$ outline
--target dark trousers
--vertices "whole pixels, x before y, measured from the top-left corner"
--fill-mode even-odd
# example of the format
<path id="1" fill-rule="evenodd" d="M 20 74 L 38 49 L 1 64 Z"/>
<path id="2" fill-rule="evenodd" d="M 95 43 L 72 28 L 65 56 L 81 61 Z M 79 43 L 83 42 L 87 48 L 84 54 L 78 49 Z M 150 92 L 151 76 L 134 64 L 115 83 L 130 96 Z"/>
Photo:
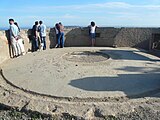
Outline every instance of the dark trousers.
<path id="1" fill-rule="evenodd" d="M 32 52 L 33 52 L 37 51 L 39 47 L 38 46 L 38 38 L 37 38 L 34 36 L 32 40 Z"/>
<path id="2" fill-rule="evenodd" d="M 62 32 L 61 31 L 58 35 L 58 46 L 63 48 L 64 46 L 64 33 Z"/>
<path id="3" fill-rule="evenodd" d="M 56 34 L 56 44 L 58 44 L 58 36 L 60 35 Z"/>

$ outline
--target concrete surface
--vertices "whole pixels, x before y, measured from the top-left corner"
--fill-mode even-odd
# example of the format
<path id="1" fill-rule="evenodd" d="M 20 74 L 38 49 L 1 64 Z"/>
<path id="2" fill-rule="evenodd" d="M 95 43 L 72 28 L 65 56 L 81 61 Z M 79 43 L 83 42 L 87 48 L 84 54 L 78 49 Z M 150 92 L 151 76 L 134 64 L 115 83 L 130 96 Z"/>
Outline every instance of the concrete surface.
<path id="1" fill-rule="evenodd" d="M 5 78 L 18 87 L 33 91 L 37 93 L 55 96 L 62 97 L 69 97 L 88 98 L 93 97 L 93 98 L 116 97 L 146 97 L 156 93 L 160 88 L 160 59 L 152 55 L 146 53 L 145 51 L 131 48 L 115 48 L 117 49 L 109 48 L 105 48 L 73 48 L 55 49 L 28 54 L 25 56 L 14 59 L 8 60 L 2 65 L 1 65 Z M 97 62 L 88 63 L 88 62 L 77 61 L 77 57 L 81 57 L 81 55 L 77 56 L 68 56 L 68 53 L 77 52 L 79 51 L 81 52 L 85 51 L 98 52 L 109 55 L 110 59 Z M 75 61 L 71 61 L 66 58 L 69 57 L 75 57 Z"/>

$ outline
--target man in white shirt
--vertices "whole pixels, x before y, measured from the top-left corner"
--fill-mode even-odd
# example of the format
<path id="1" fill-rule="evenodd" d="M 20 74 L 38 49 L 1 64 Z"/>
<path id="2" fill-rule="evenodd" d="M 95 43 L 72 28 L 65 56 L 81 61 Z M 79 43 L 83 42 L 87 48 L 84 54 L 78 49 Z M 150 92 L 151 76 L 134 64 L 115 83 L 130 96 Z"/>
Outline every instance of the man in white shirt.
<path id="1" fill-rule="evenodd" d="M 10 29 L 10 36 L 11 42 L 14 52 L 14 53 L 13 57 L 17 57 L 21 54 L 21 50 L 19 45 L 18 42 L 18 37 L 19 31 L 18 27 L 14 24 L 14 20 L 13 19 L 9 19 Z"/>
<path id="2" fill-rule="evenodd" d="M 46 50 L 46 27 L 43 23 L 42 21 L 39 21 L 40 26 L 39 27 L 40 36 L 42 45 L 43 45 L 43 50 Z"/>

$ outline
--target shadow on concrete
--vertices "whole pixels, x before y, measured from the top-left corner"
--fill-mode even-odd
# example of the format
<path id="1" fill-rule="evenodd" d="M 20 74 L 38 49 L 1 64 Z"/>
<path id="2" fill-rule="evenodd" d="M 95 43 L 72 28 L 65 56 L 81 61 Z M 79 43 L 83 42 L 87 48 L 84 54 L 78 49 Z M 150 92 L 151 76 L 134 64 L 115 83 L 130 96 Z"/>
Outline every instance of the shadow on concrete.
<path id="1" fill-rule="evenodd" d="M 10 34 L 10 30 L 6 30 L 5 33 L 6 37 L 8 41 L 8 47 L 10 58 L 13 58 L 14 54 L 12 45 L 11 44 Z"/>
<path id="2" fill-rule="evenodd" d="M 160 92 L 160 74 L 151 73 L 149 74 L 118 74 L 117 76 L 113 77 L 105 76 L 107 77 L 88 77 L 80 79 L 74 80 L 73 80 L 68 84 L 70 85 L 77 88 L 88 91 L 104 91 L 108 92 L 112 91 L 113 92 L 120 91 L 125 93 L 127 97 L 132 98 L 136 98 L 147 97 L 149 96 L 157 93 Z"/>
<path id="3" fill-rule="evenodd" d="M 135 72 L 148 73 L 159 73 L 160 75 L 160 66 L 159 68 L 151 67 L 147 68 L 149 67 L 139 67 L 127 66 L 127 67 L 115 69 L 118 70 L 129 72 Z M 147 63 L 150 64 L 151 64 L 151 63 Z M 152 63 L 152 64 L 153 64 L 154 63 Z M 158 66 L 157 65 L 157 67 L 158 67 Z"/>
<path id="4" fill-rule="evenodd" d="M 118 50 L 114 49 L 116 50 L 100 50 L 100 52 L 102 52 L 106 54 L 110 55 L 111 58 L 117 60 L 133 60 L 146 61 L 155 62 L 159 62 L 160 60 L 160 59 L 156 58 L 158 59 L 152 59 L 144 55 L 142 55 L 142 53 L 147 54 L 149 54 L 145 51 L 137 50 L 133 51 L 135 50 Z"/>

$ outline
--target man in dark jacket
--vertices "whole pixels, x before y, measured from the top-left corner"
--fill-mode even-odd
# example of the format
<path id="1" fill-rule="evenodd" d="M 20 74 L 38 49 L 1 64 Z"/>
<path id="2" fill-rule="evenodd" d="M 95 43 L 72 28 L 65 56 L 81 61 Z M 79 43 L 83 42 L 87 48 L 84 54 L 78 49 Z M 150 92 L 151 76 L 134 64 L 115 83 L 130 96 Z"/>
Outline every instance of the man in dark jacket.
<path id="1" fill-rule="evenodd" d="M 38 20 L 37 22 L 36 20 L 35 25 L 33 25 L 32 32 L 32 38 L 33 36 L 32 41 L 32 52 L 33 52 L 37 51 L 39 47 L 38 46 Z"/>

